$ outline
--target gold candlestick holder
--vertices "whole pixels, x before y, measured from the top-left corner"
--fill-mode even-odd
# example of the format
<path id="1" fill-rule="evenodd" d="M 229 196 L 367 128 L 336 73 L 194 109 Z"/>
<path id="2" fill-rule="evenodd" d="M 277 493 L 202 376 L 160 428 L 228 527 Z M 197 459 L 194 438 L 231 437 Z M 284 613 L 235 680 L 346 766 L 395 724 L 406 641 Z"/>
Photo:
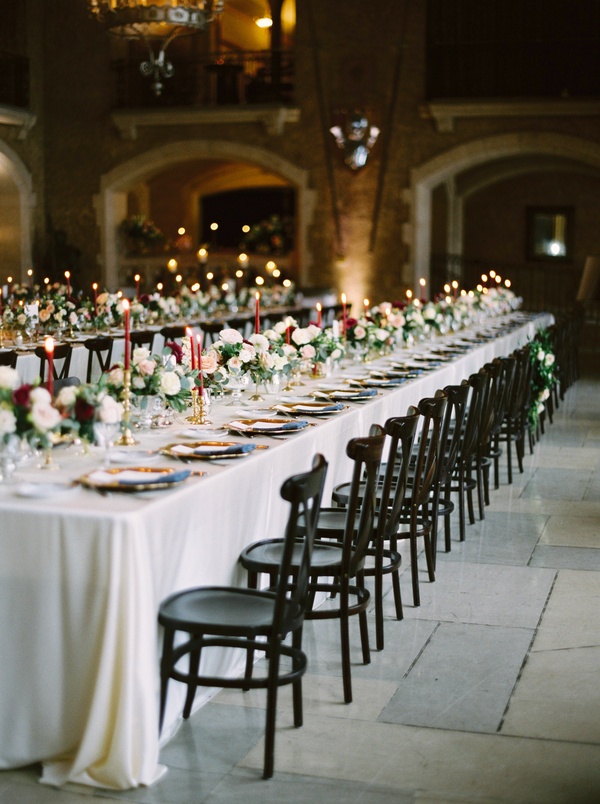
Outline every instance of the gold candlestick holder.
<path id="1" fill-rule="evenodd" d="M 204 395 L 204 388 L 199 388 L 195 386 L 191 389 L 192 405 L 192 415 L 186 418 L 190 423 L 198 425 L 210 424 L 211 423 L 206 417 L 206 405 Z"/>
<path id="2" fill-rule="evenodd" d="M 134 439 L 132 434 L 131 407 L 131 372 L 129 368 L 124 371 L 124 386 L 122 396 L 123 409 L 122 428 L 122 434 L 116 443 L 120 446 L 131 446 L 140 443 Z"/>
<path id="3" fill-rule="evenodd" d="M 58 464 L 53 460 L 52 453 L 52 444 L 50 443 L 45 447 L 44 451 L 44 455 L 43 462 L 39 466 L 40 470 L 50 471 L 54 471 L 60 468 Z"/>
<path id="4" fill-rule="evenodd" d="M 0 348 L 4 348 L 4 325 L 1 315 L 0 318 Z"/>

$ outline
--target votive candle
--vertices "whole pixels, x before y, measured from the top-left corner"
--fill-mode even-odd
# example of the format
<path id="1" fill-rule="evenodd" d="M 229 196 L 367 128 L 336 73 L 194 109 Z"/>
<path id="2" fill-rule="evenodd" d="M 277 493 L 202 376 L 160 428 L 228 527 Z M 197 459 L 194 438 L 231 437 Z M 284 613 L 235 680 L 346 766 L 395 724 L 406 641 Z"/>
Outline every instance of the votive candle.
<path id="1" fill-rule="evenodd" d="M 54 339 L 51 337 L 47 337 L 44 344 L 47 360 L 48 369 L 47 374 L 47 389 L 51 397 L 53 396 L 54 386 L 54 369 L 53 365 L 54 361 L 54 348 L 55 350 Z"/>
<path id="2" fill-rule="evenodd" d="M 122 303 L 124 314 L 125 347 L 124 358 L 124 367 L 126 371 L 130 369 L 131 348 L 130 343 L 130 305 L 128 299 L 123 299 Z"/>

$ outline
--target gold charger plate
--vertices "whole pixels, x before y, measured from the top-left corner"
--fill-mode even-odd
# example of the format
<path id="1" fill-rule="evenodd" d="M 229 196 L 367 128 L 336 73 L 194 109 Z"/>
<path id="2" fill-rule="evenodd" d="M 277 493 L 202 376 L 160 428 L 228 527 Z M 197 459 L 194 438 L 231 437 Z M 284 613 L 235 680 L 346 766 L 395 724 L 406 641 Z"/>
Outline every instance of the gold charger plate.
<path id="1" fill-rule="evenodd" d="M 294 403 L 284 402 L 270 407 L 270 410 L 281 410 L 283 409 L 291 415 L 295 415 L 299 416 L 306 415 L 328 415 L 340 412 L 348 407 L 332 399 L 331 402 L 312 402 Z M 340 404 L 340 407 L 332 408 L 332 406 Z"/>
<path id="2" fill-rule="evenodd" d="M 309 426 L 309 422 L 303 422 L 300 420 L 294 420 L 294 426 L 284 426 L 281 419 L 273 418 L 259 418 L 251 419 L 237 419 L 232 422 L 227 423 L 225 426 L 230 432 L 251 435 L 285 435 L 299 431 Z M 256 429 L 255 424 L 266 423 L 279 425 L 275 428 Z M 236 422 L 246 426 L 242 429 L 234 427 Z"/>
<path id="3" fill-rule="evenodd" d="M 160 450 L 160 453 L 172 458 L 181 459 L 217 460 L 241 458 L 251 454 L 256 449 L 268 449 L 267 445 L 252 445 L 255 449 L 231 453 L 220 452 L 199 454 L 189 453 L 181 453 L 174 451 L 174 447 L 180 446 L 184 446 L 194 450 L 200 447 L 216 447 L 245 446 L 238 442 L 224 441 L 200 441 L 186 443 L 185 445 L 176 443 L 169 444 Z"/>
<path id="4" fill-rule="evenodd" d="M 124 467 L 95 470 L 79 478 L 78 482 L 85 487 L 100 491 L 115 491 L 134 492 L 156 490 L 172 488 L 176 485 L 187 480 L 191 473 L 183 472 L 179 469 L 170 468 L 142 467 L 137 466 L 133 467 Z M 129 471 L 151 474 L 169 475 L 182 474 L 181 479 L 175 480 L 138 483 L 119 483 L 118 478 L 113 481 L 101 482 L 94 481 L 93 475 L 100 472 L 118 477 L 118 475 Z M 194 472 L 195 476 L 202 474 Z"/>

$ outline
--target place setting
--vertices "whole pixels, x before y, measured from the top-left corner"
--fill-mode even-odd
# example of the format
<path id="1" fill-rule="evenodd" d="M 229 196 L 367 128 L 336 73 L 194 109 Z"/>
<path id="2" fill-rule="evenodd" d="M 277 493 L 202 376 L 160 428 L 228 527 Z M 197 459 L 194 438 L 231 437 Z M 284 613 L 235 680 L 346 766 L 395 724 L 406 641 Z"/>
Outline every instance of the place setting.
<path id="1" fill-rule="evenodd" d="M 313 425 L 302 419 L 297 419 L 286 421 L 274 418 L 267 418 L 249 419 L 250 418 L 231 421 L 224 426 L 229 432 L 239 434 L 251 438 L 259 436 L 276 437 L 286 437 Z"/>
<path id="2" fill-rule="evenodd" d="M 188 480 L 192 475 L 199 476 L 205 473 L 201 473 L 162 467 L 157 469 L 143 466 L 129 466 L 131 467 L 107 468 L 96 469 L 78 478 L 77 482 L 84 487 L 102 494 L 118 491 L 119 492 L 132 493 L 170 489 Z"/>
<path id="3" fill-rule="evenodd" d="M 159 451 L 165 456 L 187 462 L 191 460 L 206 460 L 213 461 L 225 459 L 236 459 L 246 457 L 258 449 L 267 450 L 269 446 L 228 441 L 198 441 L 187 443 L 174 443 L 166 445 Z"/>
<path id="4" fill-rule="evenodd" d="M 356 389 L 340 387 L 341 388 L 329 388 L 310 392 L 310 396 L 319 399 L 327 399 L 334 402 L 343 401 L 348 402 L 363 403 L 377 396 L 378 392 L 375 388 L 368 388 Z"/>
<path id="5" fill-rule="evenodd" d="M 328 402 L 304 402 L 296 403 L 292 402 L 278 403 L 269 408 L 276 411 L 281 414 L 291 416 L 300 416 L 305 415 L 323 417 L 327 417 L 331 415 L 342 411 L 348 409 L 348 405 L 331 400 Z"/>

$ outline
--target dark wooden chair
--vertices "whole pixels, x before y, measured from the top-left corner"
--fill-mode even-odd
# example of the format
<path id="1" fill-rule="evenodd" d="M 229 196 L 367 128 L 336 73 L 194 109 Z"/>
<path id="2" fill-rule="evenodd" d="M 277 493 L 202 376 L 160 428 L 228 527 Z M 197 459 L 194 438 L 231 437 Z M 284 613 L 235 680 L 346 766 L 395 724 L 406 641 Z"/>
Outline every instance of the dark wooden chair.
<path id="1" fill-rule="evenodd" d="M 18 360 L 18 355 L 17 351 L 13 349 L 14 350 L 4 350 L 0 351 L 0 366 L 6 366 L 12 368 L 16 368 L 17 358 Z"/>
<path id="2" fill-rule="evenodd" d="M 73 348 L 71 344 L 56 344 L 54 350 L 53 369 L 54 381 L 68 378 Z M 46 379 L 46 372 L 47 354 L 44 346 L 40 346 L 35 349 L 35 355 L 40 358 L 39 375 L 43 383 Z"/>
<path id="3" fill-rule="evenodd" d="M 135 330 L 130 333 L 130 342 L 132 353 L 135 348 L 142 347 L 147 348 L 151 353 L 153 348 L 155 333 L 149 330 Z"/>
<path id="4" fill-rule="evenodd" d="M 306 614 L 306 619 L 338 619 L 340 623 L 341 653 L 344 701 L 349 704 L 352 700 L 349 617 L 358 614 L 364 665 L 370 663 L 370 653 L 366 611 L 371 597 L 365 586 L 365 559 L 372 537 L 377 507 L 377 480 L 385 436 L 383 429 L 378 425 L 373 425 L 368 437 L 351 439 L 346 446 L 346 454 L 353 462 L 353 473 L 347 508 L 321 508 L 310 568 L 310 589 L 309 608 Z M 284 541 L 268 539 L 253 544 L 241 552 L 240 562 L 247 571 L 249 588 L 256 588 L 259 574 L 267 573 L 275 583 Z M 315 608 L 312 604 L 317 593 L 325 593 L 336 598 L 337 606 L 325 605 Z M 295 575 L 299 572 L 295 559 L 289 570 Z"/>
<path id="5" fill-rule="evenodd" d="M 171 325 L 169 326 L 165 326 L 160 330 L 160 334 L 164 337 L 165 342 L 169 341 L 178 343 L 180 345 L 182 340 L 186 335 L 186 325 Z"/>
<path id="6" fill-rule="evenodd" d="M 84 346 L 88 351 L 88 357 L 86 375 L 86 382 L 90 384 L 94 371 L 94 365 L 97 364 L 101 374 L 107 371 L 111 366 L 112 353 L 114 341 L 112 337 L 108 336 L 103 336 L 90 339 L 84 342 Z"/>
<path id="7" fill-rule="evenodd" d="M 307 659 L 302 650 L 302 630 L 307 604 L 311 550 L 314 542 L 327 465 L 322 455 L 316 455 L 311 471 L 288 478 L 281 488 L 281 497 L 290 504 L 287 526 L 277 564 L 277 582 L 268 590 L 245 589 L 234 587 L 202 587 L 179 592 L 166 599 L 160 606 L 158 619 L 164 630 L 161 666 L 160 729 L 163 721 L 169 680 L 174 679 L 188 685 L 183 714 L 184 719 L 190 715 L 196 690 L 199 685 L 242 689 L 265 688 L 267 692 L 265 748 L 263 776 L 266 780 L 273 775 L 276 713 L 278 687 L 285 684 L 293 684 L 294 726 L 299 727 L 303 722 L 301 678 L 307 668 Z M 242 678 L 207 676 L 200 673 L 201 652 L 213 646 L 237 648 L 246 651 L 246 671 Z M 257 677 L 252 673 L 255 650 L 266 651 L 268 670 L 266 677 Z M 188 673 L 176 668 L 178 663 L 187 654 L 189 658 Z M 176 632 L 184 632 L 189 637 L 183 643 L 175 642 Z M 281 657 L 291 658 L 291 667 L 281 666 Z M 289 633 L 293 636 L 291 646 L 282 642 Z"/>

